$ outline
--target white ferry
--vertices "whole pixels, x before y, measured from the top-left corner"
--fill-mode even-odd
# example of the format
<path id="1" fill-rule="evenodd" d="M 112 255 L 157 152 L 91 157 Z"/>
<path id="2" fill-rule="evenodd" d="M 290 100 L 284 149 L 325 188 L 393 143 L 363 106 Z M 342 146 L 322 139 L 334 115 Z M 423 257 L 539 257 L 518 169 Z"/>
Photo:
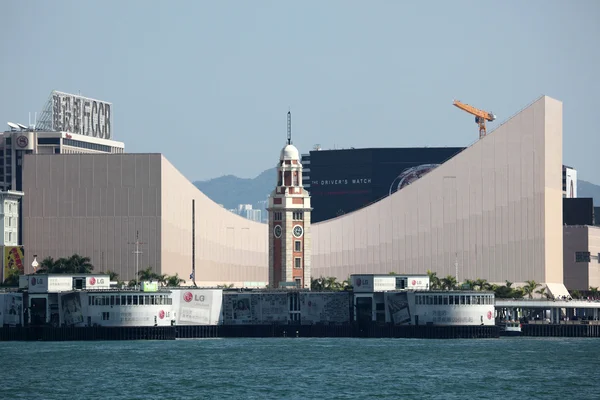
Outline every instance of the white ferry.
<path id="1" fill-rule="evenodd" d="M 506 321 L 504 325 L 501 327 L 500 334 L 502 336 L 520 336 L 522 331 L 521 328 L 521 323 L 517 321 Z"/>

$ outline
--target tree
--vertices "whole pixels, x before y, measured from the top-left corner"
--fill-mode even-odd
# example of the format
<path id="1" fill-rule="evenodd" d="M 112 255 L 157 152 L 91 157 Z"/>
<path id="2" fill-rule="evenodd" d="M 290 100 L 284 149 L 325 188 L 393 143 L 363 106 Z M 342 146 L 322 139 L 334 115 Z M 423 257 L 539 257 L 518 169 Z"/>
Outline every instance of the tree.
<path id="1" fill-rule="evenodd" d="M 92 272 L 94 268 L 89 257 L 81 256 L 77 254 L 74 254 L 68 258 L 62 257 L 56 260 L 51 257 L 47 257 L 43 259 L 36 273 L 43 274 L 88 274 Z"/>
<path id="2" fill-rule="evenodd" d="M 455 276 L 449 275 L 445 276 L 447 277 L 441 279 L 441 288 L 447 290 L 455 289 L 457 285 L 457 281 Z"/>
<path id="3" fill-rule="evenodd" d="M 92 273 L 94 268 L 89 257 L 81 256 L 77 254 L 73 254 L 72 256 L 68 258 L 66 263 L 67 265 L 67 270 L 71 273 L 83 273 L 87 274 Z"/>
<path id="4" fill-rule="evenodd" d="M 167 281 L 167 286 L 174 287 L 180 286 L 181 283 L 185 283 L 186 281 L 180 278 L 177 273 L 176 274 L 172 276 L 168 276 Z"/>
<path id="5" fill-rule="evenodd" d="M 599 292 L 599 288 L 597 287 L 591 287 L 589 288 L 590 296 L 594 299 L 596 299 L 598 296 Z"/>
<path id="6" fill-rule="evenodd" d="M 437 277 L 437 273 L 427 270 L 427 276 L 428 274 L 430 284 L 429 285 L 430 289 L 433 290 L 440 289 L 441 285 L 440 279 Z"/>
<path id="7" fill-rule="evenodd" d="M 541 288 L 534 293 L 536 293 L 540 294 L 543 299 L 544 297 L 547 299 L 548 299 L 550 295 L 547 293 L 546 292 L 547 287 L 543 287 Z"/>
<path id="8" fill-rule="evenodd" d="M 487 290 L 490 288 L 490 284 L 484 279 L 476 279 L 474 283 L 475 287 L 477 287 L 479 291 Z"/>
<path id="9" fill-rule="evenodd" d="M 581 294 L 580 291 L 576 290 L 572 290 L 571 292 L 570 290 L 570 294 L 573 299 L 579 299 L 581 298 Z"/>
<path id="10" fill-rule="evenodd" d="M 528 280 L 523 288 L 523 292 L 531 299 L 533 298 L 533 294 L 535 290 L 538 287 L 542 285 L 533 280 Z"/>
<path id="11" fill-rule="evenodd" d="M 150 281 L 157 280 L 160 276 L 154 272 L 150 266 L 146 268 L 146 269 L 138 271 L 138 279 L 140 282 L 143 281 Z"/>
<path id="12" fill-rule="evenodd" d="M 118 275 L 119 277 L 119 274 L 110 270 L 106 271 L 108 272 L 102 273 L 109 275 L 109 280 L 111 281 L 115 281 L 119 282 Z"/>

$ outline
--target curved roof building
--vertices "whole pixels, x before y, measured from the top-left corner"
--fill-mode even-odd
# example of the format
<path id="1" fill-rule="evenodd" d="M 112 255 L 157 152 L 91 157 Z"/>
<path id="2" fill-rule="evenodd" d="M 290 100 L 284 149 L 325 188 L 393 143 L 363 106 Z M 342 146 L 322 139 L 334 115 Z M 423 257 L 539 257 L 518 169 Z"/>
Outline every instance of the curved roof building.
<path id="1" fill-rule="evenodd" d="M 312 277 L 334 276 L 341 280 L 355 273 L 423 273 L 429 269 L 441 276 L 458 274 L 460 280 L 482 278 L 492 282 L 535 280 L 539 282 L 562 283 L 562 102 L 543 96 L 482 139 L 414 182 L 373 205 L 331 220 L 312 225 Z M 161 274 L 178 274 L 187 281 L 193 269 L 198 285 L 234 284 L 238 286 L 266 285 L 268 278 L 268 225 L 250 221 L 227 211 L 210 200 L 182 175 L 161 154 L 66 154 L 62 155 L 25 155 L 23 170 L 23 233 L 27 273 L 35 253 L 37 259 L 67 257 L 75 253 L 91 258 L 96 271 L 114 270 L 125 280 L 135 278 L 136 271 L 149 267 Z M 298 149 L 285 147 L 280 154 L 280 159 L 299 159 Z M 140 244 L 136 262 L 135 243 L 138 232 Z"/>
<path id="2" fill-rule="evenodd" d="M 366 273 L 422 273 L 430 269 L 441 276 L 458 274 L 459 280 L 481 278 L 493 282 L 534 280 L 538 282 L 562 283 L 562 190 L 561 183 L 562 149 L 562 102 L 543 96 L 482 139 L 408 186 L 374 204 L 349 214 L 313 225 L 312 277 L 329 276 L 345 279 L 351 274 Z"/>
<path id="3" fill-rule="evenodd" d="M 191 271 L 195 267 L 195 281 L 204 286 L 226 284 L 241 286 L 266 285 L 268 270 L 268 248 L 267 225 L 251 221 L 226 210 L 203 194 L 160 154 L 126 154 L 110 155 L 71 154 L 67 155 L 25 155 L 23 179 L 26 196 L 23 200 L 23 231 L 26 260 L 26 272 L 30 272 L 34 253 L 40 261 L 46 257 L 67 257 L 75 253 L 90 257 L 96 271 L 116 271 L 120 279 L 127 280 L 136 278 L 136 271 L 151 267 L 156 273 L 172 275 L 176 273 L 189 284 Z M 138 234 L 140 243 L 137 262 L 135 241 Z"/>

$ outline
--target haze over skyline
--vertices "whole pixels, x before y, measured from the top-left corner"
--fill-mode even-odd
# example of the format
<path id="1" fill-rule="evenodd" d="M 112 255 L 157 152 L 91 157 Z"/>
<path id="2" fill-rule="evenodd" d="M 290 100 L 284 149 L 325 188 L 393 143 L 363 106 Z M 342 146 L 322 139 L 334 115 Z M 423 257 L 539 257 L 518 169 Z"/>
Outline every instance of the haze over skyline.
<path id="1" fill-rule="evenodd" d="M 0 38 L 0 50 L 4 57 L 0 79 L 0 121 L 27 123 L 28 112 L 39 112 L 53 89 L 113 102 L 113 139 L 125 142 L 127 152 L 161 152 L 191 181 L 208 179 L 227 174 L 250 178 L 275 165 L 286 136 L 286 112 L 291 108 L 294 145 L 306 153 L 318 142 L 323 148 L 350 147 L 467 146 L 479 138 L 473 117 L 451 106 L 454 98 L 497 114 L 498 120 L 488 124 L 488 133 L 544 93 L 563 102 L 563 163 L 578 170 L 579 178 L 598 184 L 600 138 L 595 118 L 600 108 L 598 70 L 600 55 L 595 50 L 600 32 L 600 3 L 593 1 L 566 2 L 538 1 L 493 3 L 432 1 L 427 3 L 334 1 L 293 3 L 272 1 L 238 2 L 197 2 L 119 1 L 91 2 L 63 1 L 0 2 L 4 33 Z"/>

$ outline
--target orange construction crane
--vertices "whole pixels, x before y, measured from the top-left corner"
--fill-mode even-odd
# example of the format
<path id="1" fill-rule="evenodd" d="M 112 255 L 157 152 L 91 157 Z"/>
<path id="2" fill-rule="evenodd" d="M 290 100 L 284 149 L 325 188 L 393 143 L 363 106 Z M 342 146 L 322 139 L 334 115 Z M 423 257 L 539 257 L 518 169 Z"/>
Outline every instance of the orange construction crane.
<path id="1" fill-rule="evenodd" d="M 476 108 L 467 104 L 461 102 L 457 100 L 454 100 L 453 105 L 475 116 L 475 121 L 479 126 L 479 133 L 480 139 L 486 135 L 486 128 L 485 121 L 493 121 L 497 118 L 493 113 L 484 111 Z"/>

